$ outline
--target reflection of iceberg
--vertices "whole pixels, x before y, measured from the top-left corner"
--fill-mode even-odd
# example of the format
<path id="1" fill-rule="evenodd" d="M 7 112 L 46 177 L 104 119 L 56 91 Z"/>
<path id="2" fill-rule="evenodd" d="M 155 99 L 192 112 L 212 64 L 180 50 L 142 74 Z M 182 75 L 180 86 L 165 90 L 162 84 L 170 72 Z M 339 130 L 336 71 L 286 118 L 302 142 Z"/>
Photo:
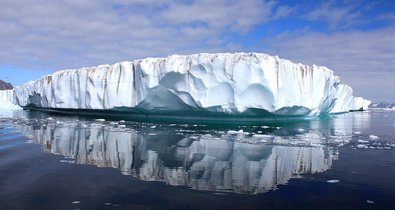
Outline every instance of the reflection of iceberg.
<path id="1" fill-rule="evenodd" d="M 256 137 L 249 135 L 243 137 L 225 134 L 218 136 L 206 132 L 178 135 L 176 129 L 154 132 L 150 129 L 150 133 L 137 129 L 124 128 L 96 122 L 77 121 L 57 123 L 57 119 L 40 121 L 34 125 L 18 124 L 24 134 L 32 137 L 36 143 L 41 144 L 44 150 L 55 154 L 62 154 L 69 158 L 74 158 L 76 163 L 96 165 L 100 167 L 108 167 L 119 168 L 124 174 L 134 176 L 142 180 L 153 181 L 162 181 L 172 185 L 179 185 L 188 186 L 194 189 L 246 193 L 258 193 L 265 192 L 280 184 L 286 184 L 290 178 L 305 174 L 322 172 L 330 168 L 333 160 L 337 158 L 337 151 L 335 147 L 328 146 L 334 133 L 325 126 L 333 127 L 327 124 L 315 125 L 320 129 L 311 129 L 304 127 L 302 132 L 295 134 L 291 131 L 278 131 L 264 136 L 266 143 L 251 143 Z"/>

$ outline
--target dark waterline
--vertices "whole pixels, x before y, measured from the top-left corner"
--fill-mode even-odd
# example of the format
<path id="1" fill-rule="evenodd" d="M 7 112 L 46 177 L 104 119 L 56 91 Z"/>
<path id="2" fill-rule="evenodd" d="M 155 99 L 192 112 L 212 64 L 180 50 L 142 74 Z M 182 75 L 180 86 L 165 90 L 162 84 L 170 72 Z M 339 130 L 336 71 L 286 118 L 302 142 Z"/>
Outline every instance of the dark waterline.
<path id="1" fill-rule="evenodd" d="M 395 204 L 395 125 L 395 112 L 364 112 L 336 116 L 326 119 L 261 126 L 228 126 L 182 125 L 128 122 L 124 123 L 99 122 L 77 117 L 45 116 L 29 113 L 13 113 L 0 121 L 0 209 L 392 209 Z M 326 180 L 340 180 L 332 184 Z"/>

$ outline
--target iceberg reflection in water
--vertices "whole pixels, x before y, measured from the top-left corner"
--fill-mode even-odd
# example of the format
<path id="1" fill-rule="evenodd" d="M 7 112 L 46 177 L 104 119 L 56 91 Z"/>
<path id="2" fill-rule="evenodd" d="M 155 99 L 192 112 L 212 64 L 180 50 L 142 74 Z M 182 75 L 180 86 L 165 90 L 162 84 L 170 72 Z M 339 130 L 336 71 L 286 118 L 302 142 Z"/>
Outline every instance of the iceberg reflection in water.
<path id="1" fill-rule="evenodd" d="M 290 123 L 285 126 L 279 125 L 214 128 L 202 125 L 174 125 L 120 122 L 81 120 L 63 117 L 39 118 L 21 118 L 13 123 L 27 136 L 33 139 L 34 143 L 41 144 L 44 151 L 65 156 L 64 162 L 96 165 L 100 167 L 106 167 L 119 168 L 123 174 L 132 176 L 141 180 L 152 181 L 161 181 L 171 185 L 187 186 L 193 189 L 201 190 L 255 194 L 275 189 L 277 185 L 285 184 L 292 178 L 296 178 L 308 173 L 318 173 L 330 169 L 332 165 L 332 161 L 338 158 L 338 147 L 351 141 L 353 131 L 369 126 L 361 122 L 369 123 L 369 115 L 340 115 L 325 119 Z M 358 119 L 359 124 L 353 124 L 353 116 L 357 116 L 366 120 Z"/>

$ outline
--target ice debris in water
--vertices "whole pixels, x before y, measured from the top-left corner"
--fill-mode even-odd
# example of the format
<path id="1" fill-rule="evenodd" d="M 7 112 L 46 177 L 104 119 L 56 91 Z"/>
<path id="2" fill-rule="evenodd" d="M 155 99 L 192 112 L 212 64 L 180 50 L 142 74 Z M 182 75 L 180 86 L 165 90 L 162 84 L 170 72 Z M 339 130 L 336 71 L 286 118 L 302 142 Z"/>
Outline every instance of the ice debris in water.
<path id="1" fill-rule="evenodd" d="M 356 131 L 355 130 L 354 134 L 358 135 L 362 133 L 358 131 Z"/>
<path id="2" fill-rule="evenodd" d="M 372 204 L 376 203 L 374 201 L 370 200 L 366 200 L 366 203 Z"/>
<path id="3" fill-rule="evenodd" d="M 371 140 L 375 140 L 379 139 L 379 137 L 375 135 L 371 134 L 373 135 L 369 135 L 369 137 Z"/>
<path id="4" fill-rule="evenodd" d="M 369 147 L 367 145 L 359 144 L 355 146 L 358 148 L 361 149 L 368 149 Z"/>
<path id="5" fill-rule="evenodd" d="M 80 204 L 82 202 L 75 200 L 77 201 L 73 201 L 72 204 Z"/>
<path id="6" fill-rule="evenodd" d="M 359 139 L 358 142 L 359 143 L 369 143 L 369 141 Z"/>
<path id="7" fill-rule="evenodd" d="M 327 183 L 336 183 L 340 182 L 340 180 L 327 180 Z"/>
<path id="8" fill-rule="evenodd" d="M 105 119 L 95 119 L 95 121 L 100 122 L 105 122 Z"/>

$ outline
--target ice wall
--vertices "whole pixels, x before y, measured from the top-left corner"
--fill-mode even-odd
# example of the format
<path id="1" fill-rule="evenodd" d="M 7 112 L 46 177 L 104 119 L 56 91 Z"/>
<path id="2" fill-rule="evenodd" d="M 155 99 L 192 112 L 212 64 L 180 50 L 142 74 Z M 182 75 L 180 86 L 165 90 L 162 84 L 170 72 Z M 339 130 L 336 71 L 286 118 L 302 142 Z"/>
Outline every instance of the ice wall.
<path id="1" fill-rule="evenodd" d="M 13 90 L 0 90 L 0 109 L 5 109 L 10 110 L 21 109 L 21 107 L 15 104 L 14 98 L 14 94 Z"/>
<path id="2" fill-rule="evenodd" d="M 257 53 L 235 53 L 203 54 L 185 55 L 173 55 L 166 58 L 150 58 L 128 62 L 123 62 L 110 65 L 102 65 L 95 67 L 61 71 L 15 88 L 16 103 L 21 106 L 33 105 L 46 108 L 93 109 L 110 109 L 118 107 L 137 108 L 148 112 L 155 111 L 184 111 L 203 110 L 228 113 L 241 113 L 251 109 L 259 109 L 281 115 L 315 115 L 339 112 L 346 112 L 355 108 L 357 101 L 359 107 L 360 100 L 354 100 L 351 87 L 340 84 L 339 78 L 329 69 L 325 67 L 299 64 L 273 56 Z M 364 105 L 369 103 L 361 99 Z"/>

